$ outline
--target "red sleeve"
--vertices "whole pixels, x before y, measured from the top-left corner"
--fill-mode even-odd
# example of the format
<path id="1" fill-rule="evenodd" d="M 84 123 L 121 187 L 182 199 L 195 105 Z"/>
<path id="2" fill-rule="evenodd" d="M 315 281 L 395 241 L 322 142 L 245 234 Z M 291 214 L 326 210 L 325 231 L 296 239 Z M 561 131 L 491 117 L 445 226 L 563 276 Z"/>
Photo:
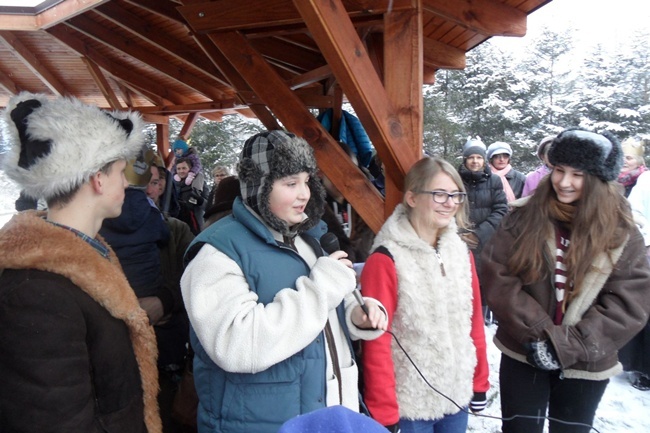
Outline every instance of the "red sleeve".
<path id="1" fill-rule="evenodd" d="M 473 392 L 487 392 L 489 389 L 489 368 L 487 358 L 487 348 L 480 290 L 480 286 L 475 266 L 474 258 L 470 251 L 470 258 L 472 277 L 473 303 L 472 326 L 470 335 L 473 340 L 476 349 L 477 359 L 477 363 L 474 374 L 473 383 Z"/>
<path id="2" fill-rule="evenodd" d="M 391 352 L 391 337 L 390 333 L 385 333 L 376 340 L 362 342 L 362 358 L 364 386 L 364 400 L 373 418 L 383 425 L 391 425 L 399 422 L 399 412 L 396 395 L 394 368 Z M 382 253 L 372 253 L 365 264 L 361 276 L 361 289 L 364 296 L 375 298 L 383 304 L 388 315 L 388 327 L 391 328 L 393 318 L 397 305 L 397 277 L 394 263 L 392 258 Z"/>

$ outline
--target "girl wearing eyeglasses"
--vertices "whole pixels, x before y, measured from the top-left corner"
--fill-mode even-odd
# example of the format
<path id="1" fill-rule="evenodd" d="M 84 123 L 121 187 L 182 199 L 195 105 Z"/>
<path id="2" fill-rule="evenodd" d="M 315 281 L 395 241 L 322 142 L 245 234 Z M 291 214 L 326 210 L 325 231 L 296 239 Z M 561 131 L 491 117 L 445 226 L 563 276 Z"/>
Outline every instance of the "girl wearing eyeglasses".
<path id="1" fill-rule="evenodd" d="M 413 361 L 433 386 L 462 406 L 470 406 L 473 411 L 480 411 L 485 407 L 488 384 L 488 368 L 479 287 L 472 255 L 458 233 L 459 228 L 466 228 L 466 193 L 459 175 L 449 163 L 435 158 L 425 158 L 415 163 L 405 178 L 405 192 L 402 204 L 398 205 L 378 234 L 361 276 L 362 294 L 379 299 L 386 308 L 392 331 Z M 469 415 L 427 386 L 401 349 L 392 342 L 389 333 L 374 341 L 361 343 L 365 401 L 372 416 L 392 432 L 441 431 L 449 433 L 465 433 Z"/>
<path id="2" fill-rule="evenodd" d="M 530 199 L 512 210 L 482 253 L 483 269 L 482 279 L 488 303 L 499 322 L 495 343 L 502 353 L 500 371 L 500 390 L 503 421 L 502 432 L 542 433 L 547 413 L 550 433 L 589 432 L 596 410 L 610 378 L 622 372 L 617 351 L 646 324 L 650 307 L 650 269 L 646 259 L 643 238 L 633 222 L 630 207 L 616 182 L 623 160 L 622 148 L 615 136 L 572 129 L 561 132 L 550 145 L 548 156 L 553 168 L 550 176 L 543 179 Z"/>

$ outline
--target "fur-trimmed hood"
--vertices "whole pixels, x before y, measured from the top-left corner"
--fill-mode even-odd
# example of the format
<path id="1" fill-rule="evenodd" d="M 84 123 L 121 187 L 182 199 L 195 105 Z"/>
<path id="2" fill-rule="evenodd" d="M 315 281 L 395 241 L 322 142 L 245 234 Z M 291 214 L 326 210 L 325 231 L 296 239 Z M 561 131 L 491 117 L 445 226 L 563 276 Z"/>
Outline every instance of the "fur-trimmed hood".
<path id="1" fill-rule="evenodd" d="M 160 433 L 162 429 L 157 403 L 158 383 L 158 374 L 156 362 L 157 352 L 155 335 L 145 311 L 141 309 L 134 292 L 127 282 L 114 252 L 110 250 L 109 260 L 104 259 L 88 244 L 70 231 L 56 227 L 44 220 L 45 213 L 33 211 L 27 211 L 14 216 L 0 231 L 0 269 L 35 269 L 55 273 L 67 278 L 107 310 L 112 316 L 125 322 L 128 328 L 141 377 L 143 391 L 145 424 L 149 433 Z"/>

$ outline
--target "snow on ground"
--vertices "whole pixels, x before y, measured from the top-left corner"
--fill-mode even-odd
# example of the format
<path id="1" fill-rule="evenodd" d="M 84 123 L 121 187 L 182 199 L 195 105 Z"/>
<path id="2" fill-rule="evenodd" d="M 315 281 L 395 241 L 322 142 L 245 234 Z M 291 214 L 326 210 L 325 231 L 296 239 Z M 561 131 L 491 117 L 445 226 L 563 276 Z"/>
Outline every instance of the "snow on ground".
<path id="1" fill-rule="evenodd" d="M 609 433 L 650 433 L 650 391 L 639 391 L 630 385 L 625 373 L 611 379 L 596 413 L 596 418 L 592 432 Z M 480 414 L 500 417 L 499 385 L 498 373 L 500 358 L 500 353 L 492 342 L 492 338 L 496 330 L 496 326 L 492 325 L 486 328 L 486 337 L 488 341 L 488 360 L 490 367 L 490 379 L 491 387 L 488 393 L 488 407 Z M 470 415 L 468 432 L 499 433 L 502 423 L 498 420 Z"/>

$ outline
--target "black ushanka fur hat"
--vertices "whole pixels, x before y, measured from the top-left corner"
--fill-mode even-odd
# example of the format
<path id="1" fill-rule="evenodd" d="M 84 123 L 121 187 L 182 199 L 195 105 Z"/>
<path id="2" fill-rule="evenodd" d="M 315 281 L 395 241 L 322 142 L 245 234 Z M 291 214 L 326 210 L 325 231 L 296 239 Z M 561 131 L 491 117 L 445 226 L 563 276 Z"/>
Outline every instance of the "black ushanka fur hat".
<path id="1" fill-rule="evenodd" d="M 619 140 L 608 132 L 596 133 L 577 128 L 571 128 L 562 132 L 554 139 L 548 152 L 549 161 L 551 165 L 566 165 L 593 175 L 604 181 L 612 181 L 617 179 L 623 164 L 623 153 Z"/>
<path id="2" fill-rule="evenodd" d="M 272 228 L 286 236 L 292 237 L 315 226 L 322 215 L 324 208 L 325 191 L 317 175 L 317 166 L 312 147 L 305 140 L 289 132 L 277 130 L 257 134 L 249 138 L 245 143 L 240 156 L 238 171 L 242 199 L 251 208 Z M 269 198 L 274 180 L 306 171 L 310 177 L 308 184 L 311 194 L 310 199 L 306 207 L 305 212 L 309 218 L 297 227 L 289 227 L 286 222 L 275 216 L 269 209 Z"/>

